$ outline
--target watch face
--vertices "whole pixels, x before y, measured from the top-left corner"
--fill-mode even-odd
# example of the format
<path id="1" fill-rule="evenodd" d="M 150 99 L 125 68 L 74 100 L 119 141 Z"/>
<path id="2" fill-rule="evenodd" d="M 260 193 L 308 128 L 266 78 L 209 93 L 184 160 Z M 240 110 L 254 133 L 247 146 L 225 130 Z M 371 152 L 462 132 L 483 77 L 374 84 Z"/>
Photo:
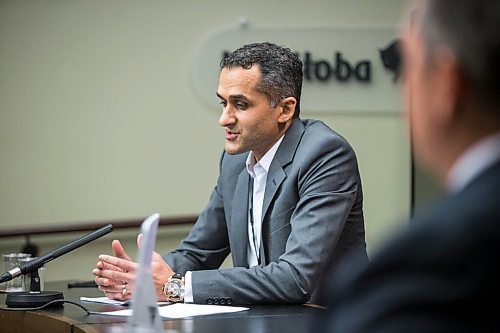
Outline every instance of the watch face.
<path id="1" fill-rule="evenodd" d="M 183 278 L 179 275 L 180 276 L 173 275 L 169 280 L 164 286 L 164 293 L 167 298 L 168 301 L 175 302 L 182 302 L 184 298 L 184 283 Z"/>
<path id="2" fill-rule="evenodd" d="M 167 284 L 167 294 L 170 296 L 176 296 L 180 294 L 180 287 L 177 283 L 173 282 L 171 282 Z"/>

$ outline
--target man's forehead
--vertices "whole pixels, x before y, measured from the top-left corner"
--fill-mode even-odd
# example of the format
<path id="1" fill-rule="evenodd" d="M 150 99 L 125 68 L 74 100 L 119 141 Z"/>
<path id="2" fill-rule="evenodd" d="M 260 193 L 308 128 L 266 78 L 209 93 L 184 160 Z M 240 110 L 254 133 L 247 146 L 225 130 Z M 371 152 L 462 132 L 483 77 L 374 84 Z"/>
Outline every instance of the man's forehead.
<path id="1" fill-rule="evenodd" d="M 260 79 L 260 73 L 258 69 L 244 69 L 239 67 L 237 68 L 231 68 L 229 69 L 225 68 L 221 71 L 217 93 L 219 97 L 222 95 L 226 95 L 225 98 L 230 95 L 247 95 L 253 92 L 256 92 L 256 86 Z"/>

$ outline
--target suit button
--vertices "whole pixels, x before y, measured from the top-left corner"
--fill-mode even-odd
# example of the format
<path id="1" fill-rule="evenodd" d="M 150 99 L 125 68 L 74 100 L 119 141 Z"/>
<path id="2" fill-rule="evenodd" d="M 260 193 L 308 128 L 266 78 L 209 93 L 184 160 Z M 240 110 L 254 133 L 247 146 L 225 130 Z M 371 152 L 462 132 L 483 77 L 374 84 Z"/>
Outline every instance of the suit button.
<path id="1" fill-rule="evenodd" d="M 209 297 L 209 298 L 206 299 L 206 303 L 210 305 L 213 304 L 213 299 Z"/>
<path id="2" fill-rule="evenodd" d="M 218 305 L 219 305 L 219 298 L 218 297 L 214 297 L 213 300 L 213 304 Z"/>

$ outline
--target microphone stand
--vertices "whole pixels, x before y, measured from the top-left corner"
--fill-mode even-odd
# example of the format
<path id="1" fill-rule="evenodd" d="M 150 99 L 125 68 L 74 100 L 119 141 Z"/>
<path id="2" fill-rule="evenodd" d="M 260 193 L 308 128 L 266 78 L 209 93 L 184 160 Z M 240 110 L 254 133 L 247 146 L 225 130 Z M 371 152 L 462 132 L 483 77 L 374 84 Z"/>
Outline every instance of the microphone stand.
<path id="1" fill-rule="evenodd" d="M 6 306 L 14 308 L 26 308 L 37 307 L 45 305 L 46 303 L 63 299 L 63 293 L 56 291 L 40 291 L 40 279 L 38 275 L 38 269 L 44 265 L 60 256 L 84 245 L 112 231 L 112 225 L 109 224 L 86 235 L 44 255 L 26 263 L 22 266 L 5 273 L 0 276 L 0 282 L 5 282 L 21 275 L 31 274 L 31 278 L 30 291 L 13 292 L 8 294 L 6 298 Z M 54 302 L 54 305 L 62 306 L 63 302 Z"/>

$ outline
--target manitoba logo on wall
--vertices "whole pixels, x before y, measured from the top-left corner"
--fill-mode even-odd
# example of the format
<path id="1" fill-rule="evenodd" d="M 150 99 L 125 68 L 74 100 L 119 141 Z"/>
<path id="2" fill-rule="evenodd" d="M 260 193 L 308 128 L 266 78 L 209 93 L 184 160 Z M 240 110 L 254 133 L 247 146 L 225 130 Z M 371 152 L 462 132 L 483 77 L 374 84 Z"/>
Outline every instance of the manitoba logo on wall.
<path id="1" fill-rule="evenodd" d="M 308 28 L 258 27 L 247 26 L 225 28 L 205 35 L 194 54 L 196 55 L 192 66 L 191 81 L 196 94 L 219 110 L 219 102 L 214 93 L 217 86 L 220 71 L 219 64 L 225 55 L 247 43 L 262 42 L 270 42 L 288 47 L 300 57 L 304 65 L 304 79 L 302 98 L 304 109 L 313 112 L 397 112 L 401 111 L 399 92 L 399 87 L 395 83 L 399 76 L 400 59 L 396 28 L 378 27 L 340 27 Z"/>

